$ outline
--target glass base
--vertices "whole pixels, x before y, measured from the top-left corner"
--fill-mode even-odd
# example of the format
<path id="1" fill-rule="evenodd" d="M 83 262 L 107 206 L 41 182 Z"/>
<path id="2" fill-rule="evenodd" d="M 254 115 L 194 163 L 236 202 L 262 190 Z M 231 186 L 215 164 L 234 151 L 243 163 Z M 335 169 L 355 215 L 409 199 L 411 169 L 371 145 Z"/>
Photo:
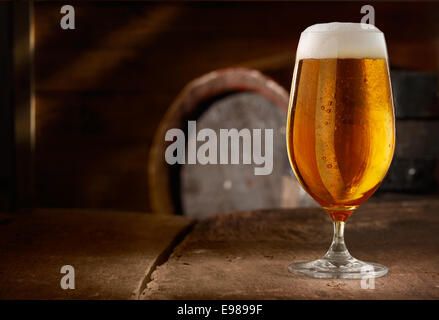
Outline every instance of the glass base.
<path id="1" fill-rule="evenodd" d="M 356 279 L 375 278 L 383 276 L 389 272 L 388 268 L 380 264 L 361 261 L 350 256 L 347 260 L 339 261 L 332 259 L 325 258 L 315 260 L 310 262 L 298 262 L 289 264 L 288 269 L 292 274 L 302 275 L 314 278 L 343 279 Z"/>

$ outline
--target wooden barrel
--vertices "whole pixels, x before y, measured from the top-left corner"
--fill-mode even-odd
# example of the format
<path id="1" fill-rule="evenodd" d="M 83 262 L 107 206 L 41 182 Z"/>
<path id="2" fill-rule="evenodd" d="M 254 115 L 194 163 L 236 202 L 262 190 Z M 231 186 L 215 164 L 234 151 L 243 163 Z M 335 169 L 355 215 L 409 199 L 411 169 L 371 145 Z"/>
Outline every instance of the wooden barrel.
<path id="1" fill-rule="evenodd" d="M 437 75 L 433 73 L 393 69 L 391 73 L 392 85 L 396 115 L 396 142 L 395 155 L 390 169 L 379 190 L 384 191 L 411 192 L 434 192 L 437 188 L 439 177 L 439 145 L 437 141 L 439 136 L 439 107 L 438 98 L 439 88 Z"/>
<path id="2" fill-rule="evenodd" d="M 288 161 L 285 144 L 285 129 L 289 95 L 287 91 L 272 80 L 255 70 L 240 68 L 234 68 L 211 72 L 189 83 L 178 96 L 167 112 L 156 133 L 150 155 L 148 168 L 151 200 L 153 212 L 164 214 L 176 213 L 199 218 L 217 212 L 305 205 L 314 203 L 299 186 L 292 172 Z M 255 165 L 243 164 L 240 158 L 240 164 L 196 164 L 168 165 L 165 160 L 165 151 L 171 142 L 165 142 L 166 131 L 173 128 L 180 128 L 186 133 L 188 120 L 197 120 L 197 131 L 208 127 L 218 133 L 220 129 L 228 129 L 235 128 L 239 131 L 244 128 L 253 129 L 273 129 L 273 172 L 268 175 L 254 175 Z"/>

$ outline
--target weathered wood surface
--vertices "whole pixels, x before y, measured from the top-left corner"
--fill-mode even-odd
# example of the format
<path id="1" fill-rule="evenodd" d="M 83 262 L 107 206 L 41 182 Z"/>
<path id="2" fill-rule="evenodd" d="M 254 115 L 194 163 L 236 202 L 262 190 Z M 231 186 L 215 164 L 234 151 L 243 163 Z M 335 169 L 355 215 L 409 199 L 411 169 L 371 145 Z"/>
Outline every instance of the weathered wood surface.
<path id="1" fill-rule="evenodd" d="M 398 119 L 402 119 L 406 118 L 411 119 L 422 119 L 434 117 L 438 118 L 439 114 L 438 94 L 439 92 L 438 79 L 438 75 L 434 73 L 421 72 L 410 70 L 391 70 L 391 82 L 392 86 L 396 117 Z"/>
<path id="2" fill-rule="evenodd" d="M 13 142 L 14 130 L 12 122 L 13 116 L 13 101 L 12 97 L 13 85 L 12 74 L 13 48 L 10 40 L 12 29 L 10 12 L 12 4 L 9 2 L 2 2 L 0 5 L 0 70 L 3 70 L 0 74 L 0 80 L 1 84 L 0 89 L 0 143 L 2 155 L 0 158 L 0 210 L 7 211 L 12 209 L 13 203 L 14 167 Z"/>
<path id="3" fill-rule="evenodd" d="M 439 199 L 425 201 L 408 201 L 368 204 L 359 209 L 348 221 L 346 232 L 346 241 L 351 253 L 359 259 L 382 263 L 391 269 L 387 276 L 375 280 L 375 289 L 361 289 L 361 280 L 323 280 L 303 278 L 288 273 L 287 266 L 290 262 L 309 260 L 321 257 L 328 247 L 332 236 L 332 225 L 322 209 L 305 209 L 240 212 L 212 216 L 198 223 L 194 229 L 175 250 L 167 262 L 156 269 L 147 288 L 142 294 L 142 299 L 439 299 L 439 214 Z"/>
<path id="4" fill-rule="evenodd" d="M 143 289 L 156 265 L 164 261 L 172 248 L 174 242 L 187 231 L 192 222 L 187 218 L 175 216 L 165 217 L 137 213 L 104 211 L 54 210 L 40 210 L 29 215 L 0 215 L 0 299 L 123 299 L 136 298 Z M 76 278 L 74 290 L 63 290 L 60 286 L 61 275 L 60 270 L 63 265 L 73 265 Z"/>
<path id="5" fill-rule="evenodd" d="M 439 165 L 439 145 L 436 140 L 439 135 L 439 120 L 433 118 L 424 121 L 418 120 L 396 120 L 396 140 L 395 155 L 388 174 L 384 180 L 380 190 L 385 191 L 425 192 L 435 189 L 439 180 L 439 172 L 437 169 Z"/>
<path id="6" fill-rule="evenodd" d="M 384 180 L 381 189 L 386 191 L 425 192 L 436 189 L 439 178 L 439 171 L 435 169 L 439 166 L 439 146 L 435 140 L 439 133 L 439 122 L 437 118 L 439 114 L 439 98 L 438 78 L 437 74 L 429 72 L 422 72 L 396 69 L 391 71 L 392 85 L 394 97 L 394 103 L 397 121 L 396 126 L 396 144 L 395 155 L 388 174 Z"/>

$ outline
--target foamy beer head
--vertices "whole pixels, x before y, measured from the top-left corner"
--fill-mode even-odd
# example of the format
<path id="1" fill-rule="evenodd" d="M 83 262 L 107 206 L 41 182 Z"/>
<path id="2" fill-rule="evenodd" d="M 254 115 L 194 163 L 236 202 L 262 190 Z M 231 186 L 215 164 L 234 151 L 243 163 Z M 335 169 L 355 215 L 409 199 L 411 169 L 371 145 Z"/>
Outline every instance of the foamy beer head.
<path id="1" fill-rule="evenodd" d="M 296 55 L 296 60 L 311 58 L 317 59 L 328 58 L 380 58 L 387 59 L 387 53 L 384 35 L 379 29 L 372 25 L 357 23 L 343 23 L 333 22 L 335 23 L 316 24 L 309 27 L 302 32 L 299 43 Z"/>

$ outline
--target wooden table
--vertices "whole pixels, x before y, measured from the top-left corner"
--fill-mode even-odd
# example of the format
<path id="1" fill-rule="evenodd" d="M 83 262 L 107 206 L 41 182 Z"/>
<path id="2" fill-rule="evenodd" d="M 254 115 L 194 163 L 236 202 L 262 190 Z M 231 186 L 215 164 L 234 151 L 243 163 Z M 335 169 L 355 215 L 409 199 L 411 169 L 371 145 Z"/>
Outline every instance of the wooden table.
<path id="1" fill-rule="evenodd" d="M 361 280 L 321 280 L 305 278 L 289 274 L 286 268 L 291 261 L 311 260 L 323 256 L 332 238 L 332 224 L 322 209 L 273 210 L 219 214 L 197 222 L 178 216 L 162 216 L 134 213 L 64 210 L 40 210 L 27 216 L 0 216 L 0 299 L 36 298 L 41 299 L 240 299 L 439 299 L 439 200 L 374 203 L 366 204 L 351 217 L 346 226 L 346 241 L 351 253 L 359 259 L 382 263 L 390 268 L 389 275 L 375 280 L 374 289 L 361 289 Z M 76 290 L 62 290 L 60 286 L 60 267 L 66 264 L 74 265 L 76 274 Z"/>
<path id="2" fill-rule="evenodd" d="M 390 274 L 375 280 L 375 289 L 361 289 L 361 280 L 325 280 L 304 278 L 287 273 L 287 265 L 293 261 L 306 261 L 321 257 L 328 249 L 332 236 L 332 224 L 322 209 L 276 210 L 232 213 L 213 216 L 198 223 L 194 229 L 174 251 L 166 263 L 158 267 L 141 298 L 146 299 L 439 299 L 439 201 L 405 202 L 370 204 L 359 209 L 349 220 L 346 227 L 345 237 L 350 253 L 361 260 L 379 262 L 390 268 Z"/>
<path id="3" fill-rule="evenodd" d="M 157 265 L 165 261 L 173 248 L 190 229 L 194 221 L 183 217 L 150 215 L 141 213 L 83 210 L 68 210 L 38 210 L 28 215 L 0 215 L 0 299 L 122 299 L 137 298 L 149 280 L 151 273 Z M 65 275 L 59 272 L 63 265 L 73 265 L 75 273 L 75 290 L 63 290 L 60 285 L 61 278 Z"/>

